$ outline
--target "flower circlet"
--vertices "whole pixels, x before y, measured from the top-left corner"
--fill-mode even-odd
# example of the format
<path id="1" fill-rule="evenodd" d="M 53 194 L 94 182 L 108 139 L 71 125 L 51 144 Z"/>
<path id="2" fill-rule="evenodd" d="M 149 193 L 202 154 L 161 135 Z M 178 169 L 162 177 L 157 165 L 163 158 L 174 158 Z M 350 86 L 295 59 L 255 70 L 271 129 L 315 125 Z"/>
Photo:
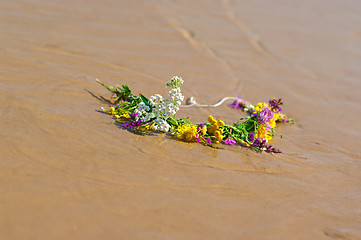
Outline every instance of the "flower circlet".
<path id="1" fill-rule="evenodd" d="M 221 119 L 216 119 L 210 114 L 208 118 L 208 123 L 203 123 L 193 124 L 186 118 L 176 118 L 176 114 L 184 99 L 183 95 L 180 88 L 184 82 L 182 78 L 174 76 L 165 84 L 173 89 L 170 89 L 166 98 L 158 94 L 152 95 L 149 99 L 143 95 L 135 96 L 131 91 L 127 85 L 118 86 L 111 88 L 97 80 L 97 81 L 115 95 L 116 101 L 111 106 L 110 104 L 108 113 L 114 117 L 125 128 L 129 128 L 141 133 L 152 131 L 158 131 L 168 133 L 182 141 L 189 142 L 197 142 L 207 146 L 218 148 L 217 144 L 221 143 L 229 145 L 239 144 L 248 147 L 257 151 L 264 151 L 274 153 L 282 152 L 268 143 L 275 135 L 276 122 L 284 121 L 293 122 L 293 120 L 288 118 L 281 112 L 283 108 L 279 107 L 284 103 L 279 99 L 271 99 L 268 103 L 264 102 L 260 102 L 254 105 L 238 97 L 231 106 L 236 109 L 240 109 L 248 113 L 250 117 L 246 119 L 241 118 L 239 122 L 228 125 Z M 226 100 L 222 100 L 214 105 L 204 105 L 205 106 L 217 106 Z M 193 104 L 195 106 L 203 107 L 203 105 Z M 224 99 L 234 99 L 229 96 Z"/>

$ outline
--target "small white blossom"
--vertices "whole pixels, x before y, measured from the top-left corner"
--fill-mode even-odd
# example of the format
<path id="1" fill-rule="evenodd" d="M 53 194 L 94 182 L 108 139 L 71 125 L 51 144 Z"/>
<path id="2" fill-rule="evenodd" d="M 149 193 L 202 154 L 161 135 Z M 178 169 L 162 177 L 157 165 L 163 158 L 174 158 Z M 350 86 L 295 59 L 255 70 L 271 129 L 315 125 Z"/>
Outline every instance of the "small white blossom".
<path id="1" fill-rule="evenodd" d="M 137 115 L 136 120 L 138 120 L 140 118 L 142 122 L 147 122 L 144 120 L 148 113 L 150 109 L 149 106 L 145 105 L 145 103 L 144 102 L 140 102 L 137 106 L 138 107 L 134 110 L 134 113 L 138 114 Z"/>
<path id="2" fill-rule="evenodd" d="M 142 122 L 147 122 L 154 118 L 153 125 L 153 130 L 158 130 L 163 132 L 167 132 L 171 130 L 170 125 L 166 121 L 169 117 L 174 116 L 179 109 L 179 107 L 184 99 L 184 97 L 181 92 L 180 86 L 185 82 L 180 77 L 175 76 L 171 80 L 167 82 L 167 86 L 171 86 L 172 88 L 168 94 L 169 98 L 163 98 L 161 95 L 157 94 L 154 95 L 149 98 L 149 101 L 152 107 L 151 113 L 149 106 L 145 105 L 144 102 L 139 103 L 137 107 L 134 112 L 138 115 L 137 121 L 140 118 Z"/>
<path id="3" fill-rule="evenodd" d="M 171 86 L 173 88 L 178 88 L 183 85 L 184 82 L 182 78 L 177 76 L 172 77 L 167 83 L 166 86 Z"/>
<path id="4" fill-rule="evenodd" d="M 163 132 L 168 132 L 170 128 L 170 125 L 164 120 L 159 118 L 154 120 L 153 130 L 157 130 Z"/>

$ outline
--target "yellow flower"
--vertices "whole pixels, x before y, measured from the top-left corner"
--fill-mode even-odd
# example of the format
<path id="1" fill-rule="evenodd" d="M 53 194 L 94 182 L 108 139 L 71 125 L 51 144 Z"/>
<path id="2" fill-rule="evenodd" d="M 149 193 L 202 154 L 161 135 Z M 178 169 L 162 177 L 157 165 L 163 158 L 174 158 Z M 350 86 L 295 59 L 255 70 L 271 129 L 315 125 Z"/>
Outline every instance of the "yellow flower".
<path id="1" fill-rule="evenodd" d="M 208 127 L 208 132 L 216 137 L 216 143 L 219 143 L 223 138 L 223 130 L 219 127 L 225 126 L 223 120 L 219 119 L 215 120 L 211 114 L 208 118 L 208 121 L 213 125 L 209 126 Z"/>
<path id="2" fill-rule="evenodd" d="M 219 127 L 218 125 L 210 125 L 212 126 L 208 126 L 208 131 L 209 133 L 213 133 L 220 128 Z"/>
<path id="3" fill-rule="evenodd" d="M 276 123 L 274 119 L 274 118 L 269 121 L 269 125 L 273 128 L 277 127 L 276 126 Z"/>
<path id="4" fill-rule="evenodd" d="M 207 128 L 208 127 L 204 126 L 203 127 L 200 131 L 201 135 L 203 135 L 204 136 L 207 132 Z"/>
<path id="5" fill-rule="evenodd" d="M 143 131 L 147 131 L 152 129 L 152 124 L 147 124 L 149 125 L 143 125 L 138 127 L 137 129 Z"/>
<path id="6" fill-rule="evenodd" d="M 213 116 L 211 115 L 209 115 L 208 120 L 211 124 L 214 120 Z"/>
<path id="7" fill-rule="evenodd" d="M 222 135 L 221 131 L 217 130 L 214 132 L 214 136 L 216 137 L 216 142 L 218 143 L 223 139 L 223 135 Z"/>
<path id="8" fill-rule="evenodd" d="M 268 107 L 268 103 L 264 103 L 261 102 L 257 103 L 258 104 L 254 107 L 254 111 L 256 112 L 259 112 L 263 110 L 263 108 Z"/>
<path id="9" fill-rule="evenodd" d="M 182 140 L 188 142 L 198 141 L 197 140 L 197 130 L 196 126 L 193 126 L 189 124 L 185 124 L 181 126 L 177 129 L 178 132 L 177 137 Z"/>
<path id="10" fill-rule="evenodd" d="M 130 117 L 128 113 L 123 113 L 119 116 L 121 117 L 129 119 Z"/>
<path id="11" fill-rule="evenodd" d="M 223 120 L 219 119 L 217 119 L 218 125 L 221 126 L 225 126 L 225 122 L 224 124 Z"/>
<path id="12" fill-rule="evenodd" d="M 275 122 L 280 118 L 280 113 L 274 113 L 274 117 L 273 118 Z"/>
<path id="13" fill-rule="evenodd" d="M 113 107 L 109 107 L 109 111 L 107 112 L 111 115 L 114 115 L 115 113 L 115 108 Z"/>
<path id="14" fill-rule="evenodd" d="M 215 120 L 214 119 L 212 115 L 209 115 L 208 120 L 212 125 L 217 125 L 217 121 Z"/>
<path id="15" fill-rule="evenodd" d="M 257 132 L 256 137 L 262 139 L 271 140 L 272 138 L 271 134 L 268 134 L 267 129 L 264 125 L 259 125 L 257 128 Z"/>
<path id="16" fill-rule="evenodd" d="M 115 112 L 114 111 L 112 115 L 116 118 L 119 119 L 120 118 L 124 118 L 129 119 L 130 117 L 128 113 L 122 112 L 123 113 L 119 112 L 117 113 Z"/>
<path id="17" fill-rule="evenodd" d="M 274 112 L 273 117 L 269 122 L 269 125 L 273 128 L 277 127 L 276 126 L 276 122 L 279 118 L 280 117 L 280 113 L 275 113 Z"/>

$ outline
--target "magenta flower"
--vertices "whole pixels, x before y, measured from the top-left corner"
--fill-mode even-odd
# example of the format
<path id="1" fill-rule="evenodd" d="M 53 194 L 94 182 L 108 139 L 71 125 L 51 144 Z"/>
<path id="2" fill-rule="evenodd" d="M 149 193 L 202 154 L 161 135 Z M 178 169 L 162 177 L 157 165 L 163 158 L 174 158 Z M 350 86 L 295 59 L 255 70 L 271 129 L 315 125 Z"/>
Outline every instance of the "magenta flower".
<path id="1" fill-rule="evenodd" d="M 201 123 L 197 126 L 197 130 L 201 130 L 203 128 L 204 124 L 202 123 Z"/>
<path id="2" fill-rule="evenodd" d="M 237 141 L 233 139 L 229 139 L 225 140 L 222 140 L 223 143 L 229 145 L 233 145 L 237 143 Z"/>
<path id="3" fill-rule="evenodd" d="M 283 104 L 282 100 L 280 99 L 276 100 L 274 97 L 273 99 L 269 100 L 269 105 L 272 110 L 277 113 L 278 113 L 283 110 L 282 109 L 282 108 L 279 106 Z"/>
<path id="4" fill-rule="evenodd" d="M 237 96 L 237 100 L 236 100 L 231 104 L 229 105 L 233 108 L 237 109 L 241 109 L 243 110 L 247 102 L 246 101 L 241 99 L 240 96 Z"/>
<path id="5" fill-rule="evenodd" d="M 249 133 L 247 137 L 248 137 L 248 140 L 252 143 L 253 143 L 255 139 L 255 135 L 254 132 L 250 132 L 252 133 Z"/>
<path id="6" fill-rule="evenodd" d="M 129 115 L 131 118 L 130 122 L 129 123 L 121 124 L 122 127 L 128 128 L 132 128 L 137 127 L 142 125 L 142 123 L 140 119 L 136 120 L 137 116 L 137 114 L 135 113 L 129 113 Z"/>

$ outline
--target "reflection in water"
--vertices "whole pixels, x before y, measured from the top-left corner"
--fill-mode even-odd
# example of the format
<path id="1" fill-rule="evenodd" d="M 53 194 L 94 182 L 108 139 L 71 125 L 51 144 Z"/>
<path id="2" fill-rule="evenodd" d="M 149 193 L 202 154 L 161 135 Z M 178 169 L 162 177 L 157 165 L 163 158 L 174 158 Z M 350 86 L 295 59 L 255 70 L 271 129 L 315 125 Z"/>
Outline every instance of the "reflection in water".
<path id="1" fill-rule="evenodd" d="M 203 151 L 206 155 L 212 157 L 215 161 L 218 157 L 218 152 L 219 150 L 207 147 L 203 147 Z"/>

